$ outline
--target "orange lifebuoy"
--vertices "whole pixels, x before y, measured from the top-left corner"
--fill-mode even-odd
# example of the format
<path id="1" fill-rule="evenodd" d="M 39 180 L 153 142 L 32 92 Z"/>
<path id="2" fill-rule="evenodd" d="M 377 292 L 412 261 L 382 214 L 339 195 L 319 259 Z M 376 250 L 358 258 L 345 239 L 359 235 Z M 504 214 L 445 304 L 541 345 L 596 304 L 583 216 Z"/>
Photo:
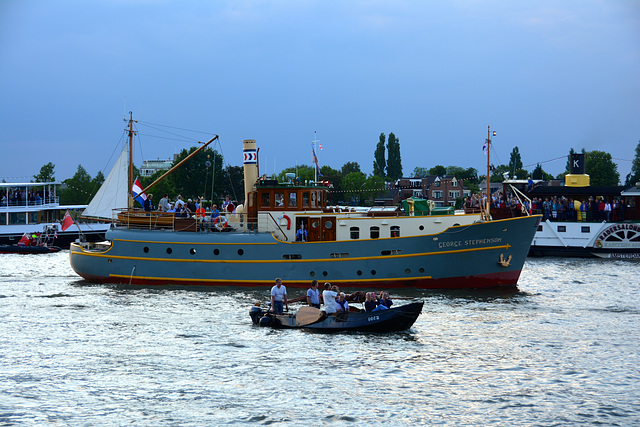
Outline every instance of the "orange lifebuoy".
<path id="1" fill-rule="evenodd" d="M 291 219 L 285 214 L 282 215 L 282 216 L 278 218 L 278 225 L 280 225 L 280 221 L 281 219 L 285 219 L 287 220 L 287 224 L 286 228 L 288 231 L 291 227 Z"/>
<path id="2" fill-rule="evenodd" d="M 216 217 L 213 224 L 219 230 L 221 230 L 227 227 L 227 222 L 226 218 L 222 216 L 217 216 L 219 217 Z"/>

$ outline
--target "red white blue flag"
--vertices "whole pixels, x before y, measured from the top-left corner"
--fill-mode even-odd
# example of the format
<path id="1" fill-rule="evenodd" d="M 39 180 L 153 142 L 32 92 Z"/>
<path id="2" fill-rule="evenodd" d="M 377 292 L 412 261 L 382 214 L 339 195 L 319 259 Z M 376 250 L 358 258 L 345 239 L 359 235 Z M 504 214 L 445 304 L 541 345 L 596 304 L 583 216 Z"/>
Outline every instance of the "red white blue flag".
<path id="1" fill-rule="evenodd" d="M 144 206 L 144 202 L 147 198 L 145 193 L 143 191 L 142 193 L 142 188 L 138 178 L 137 177 L 132 187 L 132 192 L 133 198 L 137 201 L 143 206 Z"/>
<path id="2" fill-rule="evenodd" d="M 323 176 L 320 171 L 319 163 L 315 152 L 315 148 L 313 142 L 312 144 L 312 161 L 315 165 L 318 176 Z"/>

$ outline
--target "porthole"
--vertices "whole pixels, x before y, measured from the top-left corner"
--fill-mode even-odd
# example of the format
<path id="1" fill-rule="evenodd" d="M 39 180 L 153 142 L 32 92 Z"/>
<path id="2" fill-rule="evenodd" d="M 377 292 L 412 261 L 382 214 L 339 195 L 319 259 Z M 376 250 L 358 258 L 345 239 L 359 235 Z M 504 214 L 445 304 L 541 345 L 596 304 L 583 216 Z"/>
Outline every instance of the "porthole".
<path id="1" fill-rule="evenodd" d="M 357 273 L 358 276 L 361 276 L 362 275 L 362 271 L 360 270 L 358 270 Z"/>
<path id="2" fill-rule="evenodd" d="M 422 225 L 420 225 L 419 228 L 420 231 L 423 231 L 424 230 L 424 226 Z"/>
<path id="3" fill-rule="evenodd" d="M 144 247 L 143 250 L 145 253 L 149 253 L 149 247 Z"/>
<path id="4" fill-rule="evenodd" d="M 327 271 L 323 271 L 322 274 L 324 277 L 328 276 L 328 272 Z"/>
<path id="5" fill-rule="evenodd" d="M 108 263 L 112 263 L 112 259 L 108 259 Z"/>
<path id="6" fill-rule="evenodd" d="M 332 222 L 331 221 L 327 221 L 325 222 L 325 226 L 327 229 L 331 229 L 332 225 Z"/>
<path id="7" fill-rule="evenodd" d="M 166 251 L 167 254 L 171 254 L 172 253 L 172 249 L 171 248 L 167 248 Z"/>
<path id="8" fill-rule="evenodd" d="M 440 239 L 437 237 L 433 237 L 433 241 L 437 241 Z"/>
<path id="9" fill-rule="evenodd" d="M 376 275 L 376 270 L 371 270 L 371 275 L 375 275 L 374 276 Z"/>
<path id="10" fill-rule="evenodd" d="M 424 273 L 425 272 L 424 268 L 420 268 L 419 271 L 420 273 Z"/>
<path id="11" fill-rule="evenodd" d="M 213 255 L 219 255 L 220 252 L 219 249 L 214 249 L 213 253 L 215 254 Z"/>
<path id="12" fill-rule="evenodd" d="M 405 271 L 406 274 L 410 274 L 411 272 L 412 271 L 408 268 L 406 268 Z"/>
<path id="13" fill-rule="evenodd" d="M 193 255 L 197 254 L 196 253 L 196 249 L 195 248 L 191 248 L 190 250 L 190 254 Z"/>
<path id="14" fill-rule="evenodd" d="M 238 252 L 238 255 L 242 256 L 244 253 L 243 249 L 238 249 L 237 254 Z"/>
<path id="15" fill-rule="evenodd" d="M 508 228 L 503 228 L 502 230 L 503 232 L 507 232 L 508 230 Z"/>
<path id="16" fill-rule="evenodd" d="M 308 274 L 310 274 L 310 277 L 314 277 L 315 276 L 315 272 L 313 271 L 312 271 Z"/>

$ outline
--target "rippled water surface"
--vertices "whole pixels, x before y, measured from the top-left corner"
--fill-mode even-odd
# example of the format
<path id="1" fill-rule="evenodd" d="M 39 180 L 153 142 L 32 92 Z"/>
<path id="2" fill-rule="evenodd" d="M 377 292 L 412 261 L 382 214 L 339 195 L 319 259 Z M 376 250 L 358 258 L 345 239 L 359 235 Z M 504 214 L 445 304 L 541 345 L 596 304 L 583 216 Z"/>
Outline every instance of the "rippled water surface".
<path id="1" fill-rule="evenodd" d="M 411 297 L 425 300 L 425 310 L 410 331 L 387 335 L 365 334 L 320 335 L 302 331 L 279 331 L 252 327 L 248 314 L 250 304 L 267 299 L 267 289 L 227 288 L 187 289 L 155 289 L 97 285 L 81 281 L 69 267 L 68 252 L 37 256 L 0 255 L 0 425 L 217 425 L 221 424 L 472 425 L 640 425 L 640 263 L 624 261 L 546 259 L 528 259 L 516 293 L 395 291 L 396 305 Z M 290 297 L 302 295 L 303 290 L 289 290 Z"/>

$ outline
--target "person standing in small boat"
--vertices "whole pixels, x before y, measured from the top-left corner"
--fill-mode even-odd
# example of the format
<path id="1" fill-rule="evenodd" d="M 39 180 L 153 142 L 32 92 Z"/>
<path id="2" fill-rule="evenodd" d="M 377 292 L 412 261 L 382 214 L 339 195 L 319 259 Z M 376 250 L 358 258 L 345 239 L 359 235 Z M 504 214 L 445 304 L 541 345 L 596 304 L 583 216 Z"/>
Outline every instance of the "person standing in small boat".
<path id="1" fill-rule="evenodd" d="M 311 307 L 320 308 L 319 293 L 318 286 L 318 282 L 317 280 L 313 280 L 310 288 L 307 292 L 307 302 Z"/>
<path id="2" fill-rule="evenodd" d="M 281 278 L 275 278 L 275 284 L 271 290 L 271 302 L 272 308 L 275 314 L 283 314 L 283 305 L 288 309 L 287 297 L 286 288 L 282 283 Z"/>
<path id="3" fill-rule="evenodd" d="M 323 297 L 324 307 L 325 305 L 325 311 L 327 315 L 335 314 L 337 310 L 336 298 L 338 294 L 335 290 L 336 288 L 335 286 L 332 288 L 330 283 L 326 282 L 324 286 Z"/>

